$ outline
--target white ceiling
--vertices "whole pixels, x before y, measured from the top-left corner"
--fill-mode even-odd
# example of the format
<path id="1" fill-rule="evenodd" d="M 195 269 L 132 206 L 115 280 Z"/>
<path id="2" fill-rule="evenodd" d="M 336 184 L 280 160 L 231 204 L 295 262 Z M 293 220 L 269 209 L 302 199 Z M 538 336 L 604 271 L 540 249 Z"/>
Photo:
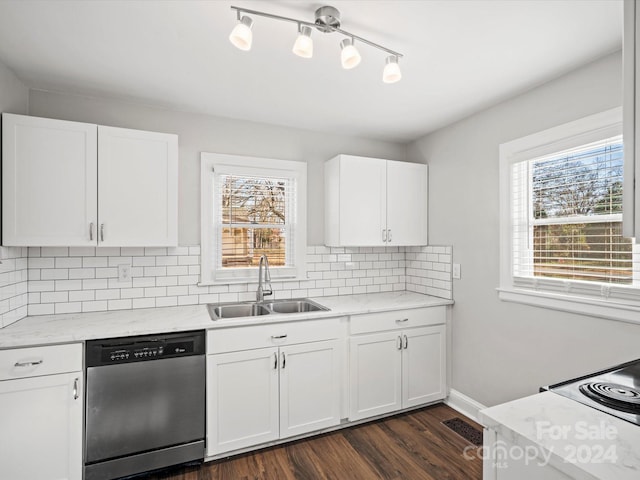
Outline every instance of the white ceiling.
<path id="1" fill-rule="evenodd" d="M 11 68 L 31 88 L 119 98 L 188 111 L 327 132 L 406 142 L 621 48 L 622 0 L 520 0 L 366 1 L 362 0 L 292 1 L 221 0 L 211 1 L 44 1 L 0 0 L 0 60 Z M 381 82 L 385 53 L 361 44 L 362 64 L 353 70 L 342 70 L 339 60 L 341 35 L 314 32 L 314 58 L 305 60 L 290 53 L 296 33 L 296 25 L 254 16 L 254 46 L 250 52 L 238 51 L 226 38 L 237 21 L 232 5 L 313 21 L 315 8 L 328 4 L 340 9 L 344 29 L 406 55 L 400 62 L 404 78 L 398 84 L 386 85 Z"/>

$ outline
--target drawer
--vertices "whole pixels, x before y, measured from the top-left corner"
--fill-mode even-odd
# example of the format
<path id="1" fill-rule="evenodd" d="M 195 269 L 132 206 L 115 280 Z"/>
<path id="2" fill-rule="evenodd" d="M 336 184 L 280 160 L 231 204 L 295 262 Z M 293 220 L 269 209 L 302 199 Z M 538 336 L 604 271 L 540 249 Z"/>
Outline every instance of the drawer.
<path id="1" fill-rule="evenodd" d="M 82 371 L 82 343 L 71 344 L 0 350 L 0 380 L 4 380 L 39 376 L 78 371 Z"/>
<path id="2" fill-rule="evenodd" d="M 214 354 L 268 347 L 329 340 L 343 337 L 343 329 L 340 318 L 332 318 L 328 319 L 290 322 L 261 325 L 256 325 L 214 329 L 210 329 L 207 333 L 207 354 Z"/>
<path id="3" fill-rule="evenodd" d="M 364 314 L 351 316 L 350 321 L 350 334 L 357 334 L 424 326 L 442 324 L 446 322 L 446 306 L 437 306 L 406 310 L 402 310 Z"/>

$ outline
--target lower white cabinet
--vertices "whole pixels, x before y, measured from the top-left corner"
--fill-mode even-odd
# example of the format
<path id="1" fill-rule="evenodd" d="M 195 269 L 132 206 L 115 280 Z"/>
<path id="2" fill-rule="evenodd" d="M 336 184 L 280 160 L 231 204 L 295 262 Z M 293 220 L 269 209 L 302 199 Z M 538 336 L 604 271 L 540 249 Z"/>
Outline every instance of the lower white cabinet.
<path id="1" fill-rule="evenodd" d="M 13 480 L 82 480 L 82 437 L 83 395 L 82 354 L 80 345 L 59 346 L 0 351 L 0 477 Z M 72 365 L 77 371 L 63 373 L 50 373 L 54 371 L 67 370 Z"/>
<path id="2" fill-rule="evenodd" d="M 330 340 L 312 341 L 208 355 L 207 372 L 207 455 L 212 456 L 330 427 L 340 423 L 342 364 L 342 353 L 341 342 L 335 338 Z M 298 322 L 299 325 L 246 327 L 243 332 L 236 328 L 235 335 L 243 335 L 241 342 L 253 343 L 251 338 L 266 338 L 268 343 L 286 342 L 314 330 L 314 322 Z M 224 344 L 225 332 L 214 331 L 209 332 L 210 342 Z M 331 337 L 332 321 L 327 320 L 328 333 Z M 304 333 L 305 323 L 310 323 L 308 331 Z M 265 336 L 270 327 L 273 331 L 271 335 Z M 301 330 L 284 333 L 290 329 Z"/>
<path id="3" fill-rule="evenodd" d="M 209 455 L 235 450 L 275 440 L 279 437 L 279 372 L 277 362 L 278 348 L 266 348 L 255 350 L 245 351 L 207 356 L 207 388 L 209 392 L 207 410 L 208 435 L 207 450 Z"/>
<path id="4" fill-rule="evenodd" d="M 445 325 L 434 325 L 353 336 L 349 340 L 350 381 L 350 397 L 349 420 L 358 420 L 443 399 L 446 395 Z"/>

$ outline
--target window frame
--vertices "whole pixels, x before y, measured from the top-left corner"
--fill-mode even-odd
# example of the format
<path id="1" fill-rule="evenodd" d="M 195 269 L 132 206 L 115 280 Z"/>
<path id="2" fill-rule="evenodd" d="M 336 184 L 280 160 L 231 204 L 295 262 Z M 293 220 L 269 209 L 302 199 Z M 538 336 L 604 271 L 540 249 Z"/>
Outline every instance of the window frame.
<path id="1" fill-rule="evenodd" d="M 500 283 L 497 289 L 499 298 L 504 301 L 516 302 L 535 306 L 640 324 L 640 288 L 636 286 L 609 284 L 595 282 L 538 277 L 532 278 L 515 277 L 513 273 L 513 244 L 512 233 L 514 228 L 512 214 L 512 164 L 533 159 L 622 134 L 622 109 L 618 107 L 499 145 L 500 253 Z M 637 247 L 634 245 L 633 258 L 637 263 Z"/>
<path id="2" fill-rule="evenodd" d="M 214 174 L 219 173 L 271 177 L 292 178 L 296 181 L 295 204 L 295 216 L 293 220 L 294 238 L 294 258 L 292 267 L 270 267 L 271 281 L 301 279 L 306 277 L 307 164 L 303 162 L 236 155 L 201 152 L 201 232 L 200 285 L 207 285 L 257 282 L 258 267 L 231 269 L 217 268 L 216 249 L 212 247 L 216 237 L 216 228 L 212 220 L 216 214 L 214 183 Z"/>

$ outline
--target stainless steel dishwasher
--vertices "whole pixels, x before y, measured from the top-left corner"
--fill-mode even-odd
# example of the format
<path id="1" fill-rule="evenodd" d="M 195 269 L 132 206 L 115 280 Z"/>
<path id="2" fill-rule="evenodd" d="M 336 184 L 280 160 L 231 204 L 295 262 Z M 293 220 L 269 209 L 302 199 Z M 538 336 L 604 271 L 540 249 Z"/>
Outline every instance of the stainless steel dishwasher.
<path id="1" fill-rule="evenodd" d="M 182 463 L 204 459 L 205 449 L 205 333 L 198 331 L 86 341 L 86 390 L 85 457 L 84 480 L 108 480 Z"/>

